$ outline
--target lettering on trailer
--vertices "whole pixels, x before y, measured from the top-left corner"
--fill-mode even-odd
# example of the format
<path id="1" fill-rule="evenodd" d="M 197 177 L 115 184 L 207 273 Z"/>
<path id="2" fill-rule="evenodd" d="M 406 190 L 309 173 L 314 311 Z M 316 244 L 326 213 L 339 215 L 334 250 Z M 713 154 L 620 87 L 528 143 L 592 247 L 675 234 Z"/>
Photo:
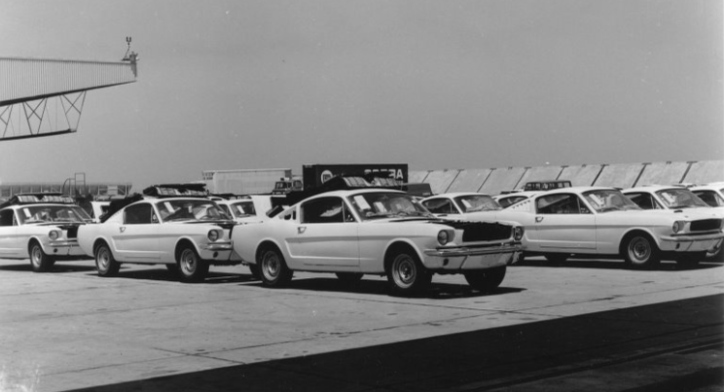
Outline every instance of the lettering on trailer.
<path id="1" fill-rule="evenodd" d="M 389 169 L 365 169 L 365 174 L 376 173 L 381 173 L 388 172 L 389 174 L 389 178 L 392 178 L 396 180 L 403 181 L 404 181 L 404 177 L 401 169 L 397 169 L 391 168 Z"/>
<path id="2" fill-rule="evenodd" d="M 364 172 L 365 174 L 376 173 L 383 173 L 387 172 L 389 174 L 388 177 L 400 181 L 404 181 L 403 173 L 401 169 L 390 168 L 388 169 L 365 169 Z M 320 179 L 323 184 L 335 175 L 329 170 L 324 170 L 321 174 Z"/>

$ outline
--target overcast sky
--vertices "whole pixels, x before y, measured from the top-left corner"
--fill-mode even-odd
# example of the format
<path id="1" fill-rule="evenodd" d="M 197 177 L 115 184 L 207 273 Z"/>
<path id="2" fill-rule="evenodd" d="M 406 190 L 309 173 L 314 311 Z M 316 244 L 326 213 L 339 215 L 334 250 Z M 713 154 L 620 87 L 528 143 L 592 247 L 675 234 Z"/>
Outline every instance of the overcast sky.
<path id="1" fill-rule="evenodd" d="M 304 163 L 409 163 L 411 170 L 724 159 L 722 0 L 651 1 L 637 0 L 557 0 L 241 1 L 195 1 L 0 0 L 0 56 L 118 61 L 126 51 L 125 36 L 133 36 L 132 49 L 141 55 L 137 83 L 88 92 L 77 134 L 0 143 L 0 182 L 62 181 L 77 172 L 85 172 L 89 182 L 128 181 L 137 189 L 153 183 L 200 180 L 202 169 L 290 168 L 299 174 Z"/>

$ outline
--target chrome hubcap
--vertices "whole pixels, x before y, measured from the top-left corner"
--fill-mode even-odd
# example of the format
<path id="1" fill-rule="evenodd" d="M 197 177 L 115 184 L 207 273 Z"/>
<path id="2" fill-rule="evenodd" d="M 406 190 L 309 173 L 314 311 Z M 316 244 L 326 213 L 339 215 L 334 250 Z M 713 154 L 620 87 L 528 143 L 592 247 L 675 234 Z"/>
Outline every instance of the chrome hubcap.
<path id="1" fill-rule="evenodd" d="M 194 252 L 186 248 L 182 253 L 181 258 L 181 267 L 185 274 L 192 274 L 195 270 L 197 266 L 197 261 Z"/>
<path id="2" fill-rule="evenodd" d="M 42 256 L 40 248 L 36 246 L 37 247 L 33 247 L 32 252 L 32 260 L 33 264 L 38 265 L 40 265 L 40 263 Z"/>
<path id="3" fill-rule="evenodd" d="M 395 258 L 392 265 L 393 277 L 396 284 L 400 287 L 409 287 L 415 282 L 417 270 L 413 260 L 408 255 L 400 255 Z"/>
<path id="4" fill-rule="evenodd" d="M 104 248 L 103 248 L 99 250 L 97 257 L 98 267 L 104 270 L 106 270 L 108 267 L 110 260 L 109 261 L 108 251 Z"/>
<path id="5" fill-rule="evenodd" d="M 640 238 L 638 238 L 633 241 L 629 247 L 629 253 L 635 261 L 645 261 L 650 257 L 651 253 L 651 248 L 647 240 Z"/>
<path id="6" fill-rule="evenodd" d="M 262 265 L 262 269 L 263 273 L 267 279 L 272 280 L 278 276 L 280 272 L 280 264 L 279 259 L 274 252 L 267 252 L 264 256 Z"/>

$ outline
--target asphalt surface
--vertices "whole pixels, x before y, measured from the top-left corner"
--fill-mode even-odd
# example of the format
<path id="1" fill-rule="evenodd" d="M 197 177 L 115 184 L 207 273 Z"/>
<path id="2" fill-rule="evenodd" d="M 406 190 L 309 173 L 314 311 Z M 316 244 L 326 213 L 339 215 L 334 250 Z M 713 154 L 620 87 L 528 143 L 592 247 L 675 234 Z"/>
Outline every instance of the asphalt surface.
<path id="1" fill-rule="evenodd" d="M 9 391 L 403 391 L 724 391 L 724 265 L 711 263 L 687 270 L 668 262 L 656 271 L 629 271 L 619 261 L 573 261 L 554 267 L 537 258 L 509 269 L 505 281 L 495 293 L 483 294 L 470 290 L 460 276 L 436 276 L 429 294 L 418 298 L 390 297 L 383 278 L 370 276 L 355 286 L 344 285 L 331 275 L 298 273 L 288 289 L 269 290 L 260 286 L 243 267 L 214 269 L 204 284 L 181 284 L 162 267 L 124 266 L 118 278 L 98 278 L 90 261 L 59 264 L 51 273 L 33 274 L 26 262 L 0 260 L 0 391 Z"/>

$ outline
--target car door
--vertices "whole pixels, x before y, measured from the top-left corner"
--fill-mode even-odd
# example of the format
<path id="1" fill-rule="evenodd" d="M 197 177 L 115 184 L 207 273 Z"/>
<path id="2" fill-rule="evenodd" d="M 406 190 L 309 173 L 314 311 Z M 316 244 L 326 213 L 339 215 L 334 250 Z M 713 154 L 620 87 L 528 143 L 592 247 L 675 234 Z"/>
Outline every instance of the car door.
<path id="1" fill-rule="evenodd" d="M 23 239 L 20 235 L 21 227 L 17 225 L 17 221 L 14 215 L 14 210 L 11 208 L 7 208 L 0 211 L 0 257 L 19 257 L 21 254 L 27 256 L 28 252 L 26 248 L 27 246 L 27 235 L 24 235 L 24 241 L 20 241 Z"/>
<path id="2" fill-rule="evenodd" d="M 116 256 L 119 261 L 150 262 L 156 262 L 160 257 L 160 253 L 158 249 L 158 236 L 159 226 L 158 219 L 154 219 L 155 213 L 150 203 L 138 203 L 125 208 L 123 212 L 123 223 L 117 226 L 111 235 L 116 249 Z"/>
<path id="3" fill-rule="evenodd" d="M 358 223 L 347 205 L 340 196 L 315 198 L 300 205 L 299 212 L 299 220 L 295 222 L 295 229 L 287 239 L 287 245 L 290 253 L 300 264 L 309 269 L 326 270 L 349 270 L 359 265 L 358 234 Z"/>
<path id="4" fill-rule="evenodd" d="M 596 217 L 582 200 L 574 193 L 557 193 L 550 195 L 544 195 L 536 199 L 534 225 L 535 234 L 532 241 L 537 249 L 532 250 L 555 252 L 568 252 L 595 253 L 596 245 Z"/>

